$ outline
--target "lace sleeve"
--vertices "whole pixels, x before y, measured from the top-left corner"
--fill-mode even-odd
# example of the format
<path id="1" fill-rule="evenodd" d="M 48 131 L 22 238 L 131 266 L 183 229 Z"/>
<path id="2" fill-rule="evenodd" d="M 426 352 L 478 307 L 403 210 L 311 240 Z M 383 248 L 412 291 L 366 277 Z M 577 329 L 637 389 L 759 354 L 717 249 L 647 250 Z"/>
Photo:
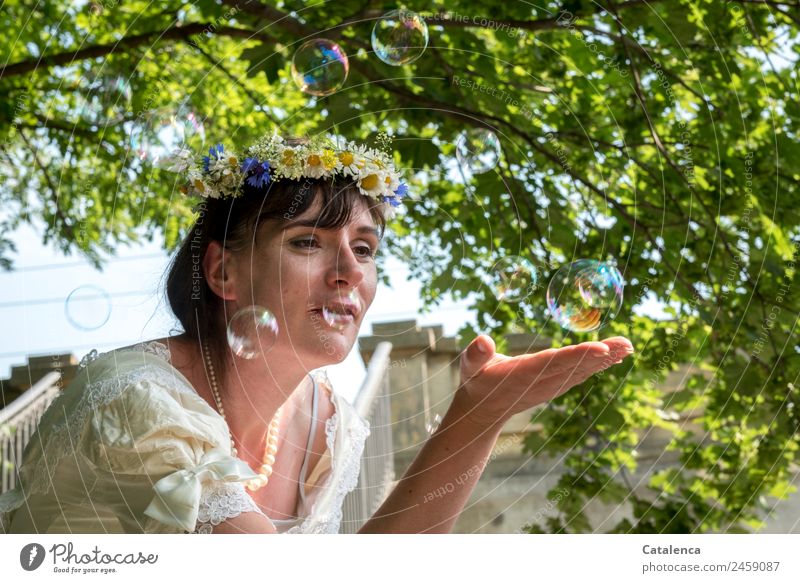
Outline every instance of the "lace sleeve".
<path id="1" fill-rule="evenodd" d="M 224 421 L 193 391 L 182 390 L 180 386 L 155 372 L 152 367 L 144 367 L 149 373 L 134 379 L 128 377 L 125 389 L 97 405 L 88 416 L 80 447 L 98 476 L 91 495 L 96 501 L 107 504 L 127 527 L 125 531 L 166 532 L 195 532 L 199 522 L 219 523 L 237 509 L 254 510 L 239 494 L 247 496 L 241 483 L 257 475 L 246 463 L 231 455 L 229 434 Z"/>
<path id="2" fill-rule="evenodd" d="M 242 483 L 234 483 L 218 482 L 208 484 L 204 487 L 200 498 L 196 528 L 191 534 L 211 534 L 213 527 L 228 519 L 245 512 L 256 512 L 265 516 L 253 500 L 247 493 Z"/>

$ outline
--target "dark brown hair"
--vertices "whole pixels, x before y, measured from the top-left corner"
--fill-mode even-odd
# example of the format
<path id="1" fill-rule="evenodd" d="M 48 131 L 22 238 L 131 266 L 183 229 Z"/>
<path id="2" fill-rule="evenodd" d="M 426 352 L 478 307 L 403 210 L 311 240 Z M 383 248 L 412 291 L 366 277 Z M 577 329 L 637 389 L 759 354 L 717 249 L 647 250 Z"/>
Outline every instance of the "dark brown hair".
<path id="1" fill-rule="evenodd" d="M 279 180 L 262 189 L 245 184 L 242 195 L 236 198 L 216 199 L 205 199 L 195 208 L 200 214 L 176 253 L 167 271 L 166 295 L 170 307 L 188 337 L 198 342 L 202 339 L 207 339 L 218 383 L 224 383 L 225 365 L 229 351 L 224 318 L 223 301 L 207 284 L 202 266 L 202 260 L 211 241 L 218 241 L 228 250 L 236 252 L 255 244 L 259 226 L 267 220 L 274 220 L 280 226 L 306 211 L 321 196 L 322 210 L 317 221 L 317 229 L 336 229 L 344 227 L 350 220 L 355 209 L 365 202 L 382 238 L 385 230 L 385 222 L 380 203 L 361 194 L 353 180 L 338 177 L 334 179 L 319 179 Z"/>

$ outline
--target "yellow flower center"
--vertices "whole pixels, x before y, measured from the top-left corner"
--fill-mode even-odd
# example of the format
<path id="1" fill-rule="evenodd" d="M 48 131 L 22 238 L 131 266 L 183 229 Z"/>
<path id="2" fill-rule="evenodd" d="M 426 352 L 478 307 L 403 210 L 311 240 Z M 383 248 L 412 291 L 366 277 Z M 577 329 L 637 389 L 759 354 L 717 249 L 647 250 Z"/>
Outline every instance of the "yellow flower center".
<path id="1" fill-rule="evenodd" d="M 378 177 L 375 173 L 367 176 L 362 179 L 361 184 L 362 188 L 367 190 L 371 190 L 377 187 L 378 181 Z"/>
<path id="2" fill-rule="evenodd" d="M 335 154 L 332 150 L 323 150 L 322 159 L 323 164 L 327 170 L 329 170 L 335 167 L 337 162 L 337 158 Z"/>
<path id="3" fill-rule="evenodd" d="M 316 167 L 321 165 L 321 160 L 319 155 L 313 154 L 308 157 L 308 164 L 313 167 Z"/>
<path id="4" fill-rule="evenodd" d="M 348 166 L 352 164 L 354 160 L 354 155 L 350 152 L 342 152 L 339 156 L 339 158 L 341 162 L 344 166 Z"/>
<path id="5" fill-rule="evenodd" d="M 205 191 L 204 183 L 199 179 L 195 179 L 194 182 L 195 189 L 201 192 Z"/>
<path id="6" fill-rule="evenodd" d="M 282 162 L 285 165 L 292 165 L 294 162 L 294 151 L 288 149 L 283 151 Z"/>

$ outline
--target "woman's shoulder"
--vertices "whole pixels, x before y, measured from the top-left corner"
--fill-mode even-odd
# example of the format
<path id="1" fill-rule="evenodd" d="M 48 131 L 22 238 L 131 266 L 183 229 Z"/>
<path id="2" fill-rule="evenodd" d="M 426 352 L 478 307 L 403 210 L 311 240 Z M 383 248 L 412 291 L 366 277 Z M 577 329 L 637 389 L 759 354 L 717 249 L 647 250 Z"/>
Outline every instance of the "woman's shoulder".
<path id="1" fill-rule="evenodd" d="M 81 368 L 76 376 L 51 403 L 39 419 L 35 432 L 26 445 L 20 474 L 31 493 L 47 492 L 51 486 L 50 474 L 56 469 L 64 458 L 87 458 L 95 469 L 101 467 L 129 474 L 141 471 L 143 456 L 148 452 L 158 454 L 158 460 L 146 463 L 147 468 L 168 470 L 179 467 L 181 461 L 194 462 L 193 453 L 220 447 L 230 447 L 226 423 L 199 396 L 173 375 L 157 356 L 158 347 L 136 345 L 103 353 L 92 351 L 81 362 Z"/>
<path id="2" fill-rule="evenodd" d="M 222 433 L 227 429 L 223 421 L 193 389 L 177 370 L 171 367 L 165 347 L 156 342 L 146 342 L 101 353 L 94 349 L 81 360 L 78 373 L 46 409 L 39 421 L 37 431 L 44 441 L 61 440 L 64 432 L 79 436 L 90 426 L 98 423 L 123 422 L 128 426 L 135 424 L 142 428 L 155 424 L 184 424 L 194 419 L 189 425 Z"/>
<path id="3" fill-rule="evenodd" d="M 155 385 L 164 390 L 179 394 L 199 397 L 187 379 L 170 364 L 170 352 L 164 343 L 154 340 L 119 348 L 99 354 L 97 350 L 92 350 L 80 361 L 79 372 L 65 391 L 80 392 L 85 394 L 85 398 L 97 404 L 114 398 L 131 387 L 143 382 Z"/>

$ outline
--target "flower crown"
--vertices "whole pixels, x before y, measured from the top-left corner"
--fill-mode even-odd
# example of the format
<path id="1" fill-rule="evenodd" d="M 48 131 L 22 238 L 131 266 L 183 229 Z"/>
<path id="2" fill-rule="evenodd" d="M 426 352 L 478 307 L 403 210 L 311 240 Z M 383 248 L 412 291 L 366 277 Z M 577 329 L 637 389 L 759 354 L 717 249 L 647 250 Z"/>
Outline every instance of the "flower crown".
<path id="1" fill-rule="evenodd" d="M 212 198 L 241 197 L 244 182 L 253 187 L 262 188 L 279 179 L 351 177 L 362 194 L 384 204 L 384 215 L 389 219 L 408 192 L 408 185 L 400 181 L 400 175 L 394 166 L 390 154 L 350 142 L 343 148 L 337 148 L 327 139 L 317 138 L 297 146 L 287 145 L 280 135 L 265 136 L 248 148 L 242 160 L 235 152 L 226 151 L 221 143 L 211 147 L 200 163 L 193 158 L 193 153 L 187 149 L 180 149 L 166 158 L 162 167 L 186 175 L 187 181 L 180 189 L 184 194 Z M 389 138 L 384 134 L 378 138 L 385 145 Z"/>

